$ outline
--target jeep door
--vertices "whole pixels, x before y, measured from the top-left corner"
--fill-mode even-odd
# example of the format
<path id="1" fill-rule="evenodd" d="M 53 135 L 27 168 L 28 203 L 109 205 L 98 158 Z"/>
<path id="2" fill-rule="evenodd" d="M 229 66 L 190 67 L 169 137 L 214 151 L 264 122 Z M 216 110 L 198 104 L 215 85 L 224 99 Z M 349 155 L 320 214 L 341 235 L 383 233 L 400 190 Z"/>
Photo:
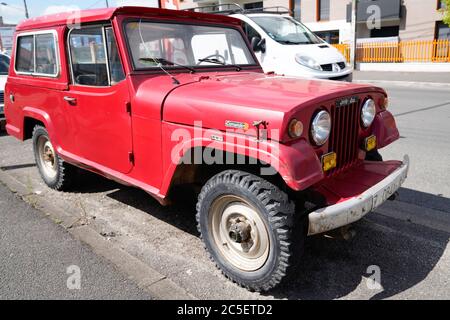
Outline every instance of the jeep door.
<path id="1" fill-rule="evenodd" d="M 72 29 L 68 35 L 68 50 L 72 81 L 68 91 L 64 97 L 65 103 L 71 106 L 75 124 L 78 153 L 87 164 L 105 171 L 112 170 L 123 173 L 129 173 L 133 167 L 132 160 L 133 147 L 132 142 L 131 116 L 129 112 L 129 104 L 130 100 L 128 86 L 113 30 L 110 26 L 85 26 L 78 29 Z"/>

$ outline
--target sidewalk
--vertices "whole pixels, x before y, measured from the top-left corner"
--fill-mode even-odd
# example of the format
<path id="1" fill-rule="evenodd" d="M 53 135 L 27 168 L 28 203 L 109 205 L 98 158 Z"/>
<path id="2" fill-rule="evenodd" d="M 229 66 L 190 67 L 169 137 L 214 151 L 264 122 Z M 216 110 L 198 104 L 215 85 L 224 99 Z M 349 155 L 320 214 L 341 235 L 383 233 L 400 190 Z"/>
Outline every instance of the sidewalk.
<path id="1" fill-rule="evenodd" d="M 450 73 L 444 72 L 386 72 L 364 71 L 354 71 L 354 76 L 353 78 L 355 82 L 370 82 L 377 83 L 379 82 L 395 84 L 417 84 L 422 85 L 445 86 L 450 86 Z"/>

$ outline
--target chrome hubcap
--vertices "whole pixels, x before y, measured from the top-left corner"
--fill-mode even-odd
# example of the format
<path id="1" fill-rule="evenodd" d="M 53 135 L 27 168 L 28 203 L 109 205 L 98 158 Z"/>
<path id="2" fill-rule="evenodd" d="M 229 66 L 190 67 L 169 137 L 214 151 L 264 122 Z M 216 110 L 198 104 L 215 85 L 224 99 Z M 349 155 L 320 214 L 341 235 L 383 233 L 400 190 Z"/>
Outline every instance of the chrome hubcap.
<path id="1" fill-rule="evenodd" d="M 215 200 L 210 209 L 209 222 L 210 231 L 215 243 L 221 254 L 230 264 L 241 270 L 249 272 L 256 271 L 262 268 L 267 261 L 269 255 L 270 245 L 270 240 L 266 225 L 255 208 L 246 201 L 236 196 L 228 195 Z"/>

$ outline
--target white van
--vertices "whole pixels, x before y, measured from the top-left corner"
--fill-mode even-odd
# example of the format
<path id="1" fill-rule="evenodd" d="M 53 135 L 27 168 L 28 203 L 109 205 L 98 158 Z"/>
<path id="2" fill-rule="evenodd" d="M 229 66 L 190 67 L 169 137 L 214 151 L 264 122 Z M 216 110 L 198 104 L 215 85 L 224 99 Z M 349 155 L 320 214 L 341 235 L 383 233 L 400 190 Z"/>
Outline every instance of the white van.
<path id="1" fill-rule="evenodd" d="M 4 91 L 7 78 L 9 70 L 10 59 L 9 57 L 5 55 L 0 53 L 0 129 L 1 131 L 4 126 L 5 122 L 4 111 Z"/>
<path id="2" fill-rule="evenodd" d="M 243 21 L 243 28 L 265 72 L 273 72 L 290 76 L 347 81 L 352 82 L 353 69 L 346 62 L 345 58 L 338 50 L 321 39 L 312 32 L 304 25 L 291 17 L 288 9 L 277 7 L 261 9 L 244 9 L 237 4 L 224 4 L 207 6 L 189 9 L 193 11 L 208 13 L 227 14 Z"/>

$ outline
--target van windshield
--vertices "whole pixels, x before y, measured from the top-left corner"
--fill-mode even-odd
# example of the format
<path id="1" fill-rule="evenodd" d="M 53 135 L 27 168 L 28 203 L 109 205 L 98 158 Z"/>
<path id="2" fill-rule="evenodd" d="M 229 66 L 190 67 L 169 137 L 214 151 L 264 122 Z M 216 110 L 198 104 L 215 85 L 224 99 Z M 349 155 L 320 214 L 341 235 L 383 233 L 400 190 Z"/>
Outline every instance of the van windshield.
<path id="1" fill-rule="evenodd" d="M 289 45 L 308 44 L 318 44 L 323 43 L 323 41 L 302 24 L 290 17 L 284 16 L 255 16 L 250 18 L 256 23 L 274 40 L 280 43 Z"/>
<path id="2" fill-rule="evenodd" d="M 9 70 L 10 58 L 4 55 L 0 54 L 0 75 L 8 75 Z"/>
<path id="3" fill-rule="evenodd" d="M 219 65 L 235 67 L 256 64 L 252 54 L 241 33 L 236 29 L 225 27 L 168 23 L 162 23 L 143 21 L 126 23 L 126 32 L 135 70 L 155 69 L 162 65 L 164 68 L 183 67 L 188 70 L 199 67 L 207 68 Z"/>

